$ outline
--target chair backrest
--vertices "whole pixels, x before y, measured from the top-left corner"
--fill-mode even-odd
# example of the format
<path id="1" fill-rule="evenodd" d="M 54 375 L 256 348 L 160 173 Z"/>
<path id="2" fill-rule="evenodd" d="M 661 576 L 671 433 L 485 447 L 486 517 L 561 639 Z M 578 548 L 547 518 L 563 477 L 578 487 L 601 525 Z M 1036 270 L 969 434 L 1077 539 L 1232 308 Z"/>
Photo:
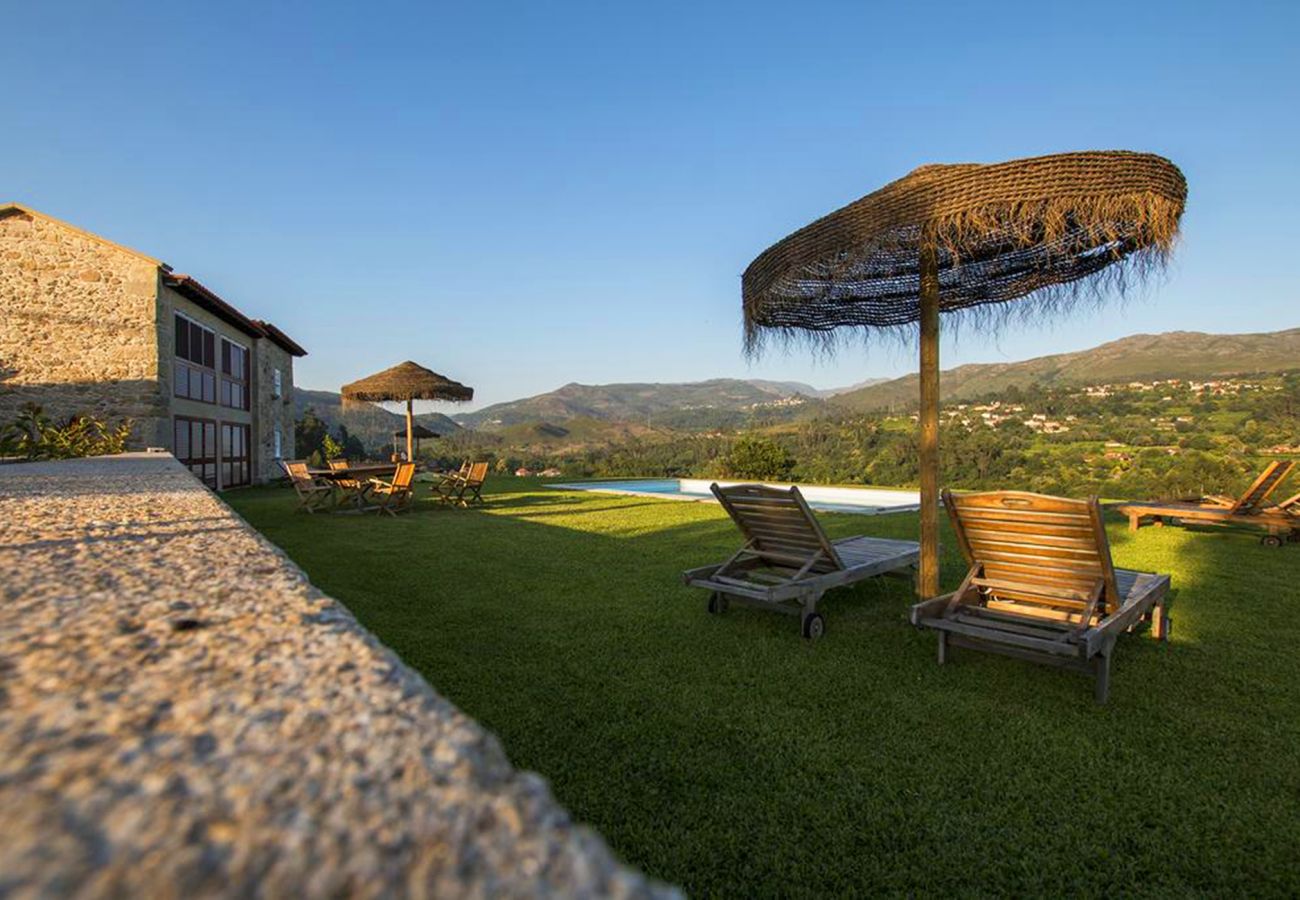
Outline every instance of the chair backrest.
<path id="1" fill-rule="evenodd" d="M 1230 509 L 1230 513 L 1248 513 L 1258 509 L 1282 481 L 1288 476 L 1296 464 L 1292 461 L 1279 461 L 1271 462 L 1234 504 Z"/>
<path id="2" fill-rule="evenodd" d="M 472 464 L 469 468 L 465 479 L 470 485 L 477 486 L 481 486 L 487 477 L 489 466 L 488 462 L 479 462 Z"/>
<path id="3" fill-rule="evenodd" d="M 344 471 L 350 468 L 350 462 L 345 459 L 334 459 L 328 461 L 329 468 L 333 471 Z"/>
<path id="4" fill-rule="evenodd" d="M 844 563 L 827 537 L 796 486 L 786 489 L 757 484 L 746 484 L 723 487 L 714 482 L 711 491 L 747 539 L 752 550 L 768 561 L 799 569 L 820 553 L 820 559 L 808 570 L 819 573 L 844 569 Z"/>
<path id="5" fill-rule="evenodd" d="M 304 461 L 284 461 L 283 465 L 287 475 L 295 486 L 312 483 L 313 479 L 309 472 L 307 463 Z"/>
<path id="6" fill-rule="evenodd" d="M 1295 515 L 1300 515 L 1300 493 L 1281 501 L 1277 506 L 1278 509 Z"/>
<path id="7" fill-rule="evenodd" d="M 960 546 L 969 563 L 981 566 L 980 584 L 1001 600 L 1079 614 L 1100 582 L 1103 589 L 1103 606 L 1099 607 L 1106 614 L 1116 611 L 1121 603 L 1098 498 L 1080 500 L 1014 491 L 996 491 L 956 495 L 945 489 L 942 496 Z"/>
<path id="8" fill-rule="evenodd" d="M 415 463 L 407 462 L 398 465 L 391 484 L 395 488 L 409 488 L 413 480 L 416 466 Z"/>

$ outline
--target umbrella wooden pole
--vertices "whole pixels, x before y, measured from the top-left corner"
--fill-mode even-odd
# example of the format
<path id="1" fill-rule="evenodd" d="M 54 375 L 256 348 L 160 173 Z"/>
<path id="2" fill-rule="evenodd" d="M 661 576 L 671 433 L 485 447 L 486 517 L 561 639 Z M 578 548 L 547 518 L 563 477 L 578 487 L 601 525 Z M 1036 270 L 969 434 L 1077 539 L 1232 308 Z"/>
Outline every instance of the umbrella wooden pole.
<path id="1" fill-rule="evenodd" d="M 920 599 L 927 599 L 939 594 L 938 528 L 939 482 L 938 434 L 939 430 L 939 287 L 937 253 L 934 241 L 924 240 L 920 250 L 920 321 L 920 365 L 919 372 L 920 394 L 919 429 L 920 505 L 921 552 L 917 591 Z"/>
<path id="2" fill-rule="evenodd" d="M 406 408 L 406 460 L 410 462 L 414 461 L 413 448 L 413 400 L 408 397 Z"/>

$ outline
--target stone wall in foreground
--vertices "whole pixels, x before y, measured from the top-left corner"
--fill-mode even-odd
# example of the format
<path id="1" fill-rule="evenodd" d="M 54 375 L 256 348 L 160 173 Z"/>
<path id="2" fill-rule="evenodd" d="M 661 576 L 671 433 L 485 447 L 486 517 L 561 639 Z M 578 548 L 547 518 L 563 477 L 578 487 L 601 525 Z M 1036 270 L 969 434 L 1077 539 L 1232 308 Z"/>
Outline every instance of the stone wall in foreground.
<path id="1" fill-rule="evenodd" d="M 532 896 L 541 894 L 634 897 L 674 894 L 617 864 L 598 836 L 572 822 L 539 777 L 513 770 L 496 739 L 438 695 L 356 622 L 346 609 L 311 586 L 301 571 L 168 456 L 139 456 L 0 466 L 0 809 L 0 895 L 159 896 Z"/>

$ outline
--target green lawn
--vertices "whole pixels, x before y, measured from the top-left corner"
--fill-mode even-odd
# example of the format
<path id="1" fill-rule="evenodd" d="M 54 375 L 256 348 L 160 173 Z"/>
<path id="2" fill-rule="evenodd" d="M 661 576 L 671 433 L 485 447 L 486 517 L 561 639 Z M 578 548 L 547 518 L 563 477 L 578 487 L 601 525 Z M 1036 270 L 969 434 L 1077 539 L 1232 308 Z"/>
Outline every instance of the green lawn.
<path id="1" fill-rule="evenodd" d="M 1141 893 L 1293 895 L 1300 891 L 1300 545 L 1266 550 L 1250 534 L 1146 529 L 1133 536 L 1116 523 L 1110 532 L 1118 565 L 1173 573 L 1173 642 L 1163 646 L 1142 632 L 1124 637 L 1117 647 L 1109 706 L 1094 705 L 1090 681 L 1080 675 L 958 649 L 942 669 L 935 662 L 935 638 L 906 624 L 910 587 L 885 579 L 827 597 L 827 637 L 811 646 L 797 636 L 797 619 L 743 608 L 709 617 L 703 594 L 681 586 L 680 571 L 723 558 L 738 546 L 737 532 L 715 505 L 548 490 L 529 480 L 494 479 L 484 510 L 452 510 L 422 499 L 419 510 L 401 519 L 296 515 L 287 489 L 257 489 L 227 494 L 226 499 L 445 695 L 500 736 L 514 763 L 547 776 L 562 804 L 601 833 L 626 862 L 699 895 L 783 895 L 813 893 Z M 831 535 L 914 536 L 915 516 L 823 516 Z M 944 560 L 944 584 L 954 586 L 964 570 L 953 549 Z"/>

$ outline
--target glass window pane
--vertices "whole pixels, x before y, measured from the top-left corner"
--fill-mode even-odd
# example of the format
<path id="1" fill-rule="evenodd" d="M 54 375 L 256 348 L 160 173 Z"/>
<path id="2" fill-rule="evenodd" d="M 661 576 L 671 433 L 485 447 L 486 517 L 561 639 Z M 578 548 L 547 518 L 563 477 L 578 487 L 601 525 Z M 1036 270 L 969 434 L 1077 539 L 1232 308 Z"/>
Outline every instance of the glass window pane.
<path id="1" fill-rule="evenodd" d="M 204 330 L 204 365 L 209 368 L 215 368 L 215 335 L 213 332 Z"/>
<path id="2" fill-rule="evenodd" d="M 202 365 L 202 328 L 196 323 L 190 322 L 190 350 L 189 359 L 194 362 Z"/>
<path id="3" fill-rule="evenodd" d="M 189 352 L 188 322 L 179 315 L 174 315 L 174 351 L 177 358 L 183 359 L 188 358 Z"/>
<path id="4" fill-rule="evenodd" d="M 188 369 L 186 365 L 177 361 L 174 365 L 174 392 L 175 396 L 184 397 L 188 396 Z"/>
<path id="5" fill-rule="evenodd" d="M 178 459 L 184 460 L 189 458 L 190 452 L 190 443 L 189 439 L 190 435 L 188 422 L 179 419 L 174 422 L 174 445 L 173 452 Z"/>
<path id="6" fill-rule="evenodd" d="M 216 455 L 216 438 L 215 425 L 212 423 L 206 423 L 205 428 L 204 445 L 205 457 L 215 459 Z"/>
<path id="7" fill-rule="evenodd" d="M 230 374 L 231 368 L 231 357 L 232 345 L 224 339 L 221 342 L 221 371 L 226 374 Z"/>
<path id="8" fill-rule="evenodd" d="M 216 403 L 216 398 L 215 377 L 212 373 L 203 372 L 203 402 Z"/>

